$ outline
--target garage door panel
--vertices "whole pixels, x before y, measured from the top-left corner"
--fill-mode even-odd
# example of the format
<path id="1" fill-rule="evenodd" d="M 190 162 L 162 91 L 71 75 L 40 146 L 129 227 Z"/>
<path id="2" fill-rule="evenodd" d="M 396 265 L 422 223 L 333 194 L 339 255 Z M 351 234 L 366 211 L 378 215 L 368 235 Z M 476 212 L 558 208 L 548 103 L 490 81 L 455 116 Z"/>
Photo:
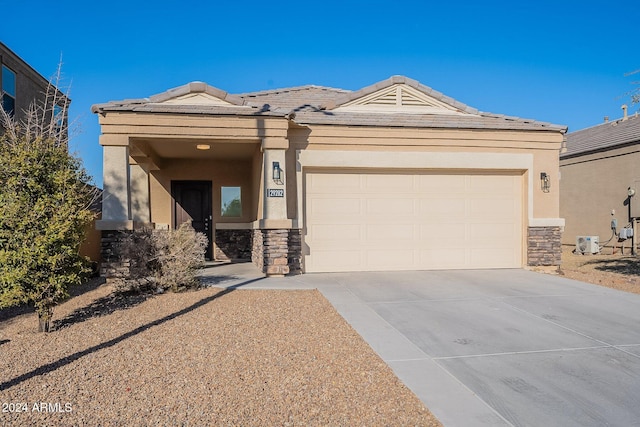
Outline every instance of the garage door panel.
<path id="1" fill-rule="evenodd" d="M 334 219 L 338 215 L 361 215 L 361 204 L 358 199 L 348 198 L 325 197 L 323 198 L 318 198 L 309 203 L 308 207 L 311 214 L 317 217 L 320 215 L 326 215 Z"/>
<path id="2" fill-rule="evenodd" d="M 325 175 L 319 178 L 318 175 L 307 175 L 307 188 L 315 193 L 335 194 L 335 188 L 337 184 L 343 189 L 347 191 L 351 190 L 353 192 L 358 193 L 361 189 L 361 177 L 357 174 L 333 174 L 329 175 Z"/>
<path id="3" fill-rule="evenodd" d="M 311 260 L 307 262 L 311 271 L 320 271 L 327 266 L 331 266 L 332 270 L 330 271 L 353 271 L 352 269 L 354 265 L 362 265 L 362 255 L 360 249 L 346 250 L 316 250 Z"/>
<path id="4" fill-rule="evenodd" d="M 458 221 L 464 219 L 466 215 L 466 200 L 462 198 L 455 198 L 451 197 L 447 198 L 435 197 L 427 200 L 420 200 L 420 214 L 428 217 L 434 220 L 440 219 L 445 220 L 451 218 L 453 218 Z"/>
<path id="5" fill-rule="evenodd" d="M 430 242 L 441 244 L 447 241 L 452 240 L 465 239 L 465 227 L 456 222 L 445 222 L 438 224 L 433 223 L 431 224 L 421 224 L 420 227 L 419 238 L 423 243 L 419 246 L 426 246 Z"/>
<path id="6" fill-rule="evenodd" d="M 504 178 L 508 178 L 511 176 L 499 175 L 471 175 L 467 177 L 467 183 L 469 191 L 476 194 L 490 193 L 507 193 L 512 191 L 515 183 L 511 180 Z"/>
<path id="7" fill-rule="evenodd" d="M 412 200 L 395 196 L 390 196 L 386 198 L 373 198 L 366 201 L 366 213 L 371 216 L 375 216 L 384 217 L 387 221 L 390 216 L 405 216 L 414 214 L 414 201 Z"/>
<path id="8" fill-rule="evenodd" d="M 462 175 L 434 175 L 422 174 L 417 176 L 417 182 L 416 189 L 424 193 L 437 194 L 447 194 L 464 192 L 466 188 L 466 177 Z"/>
<path id="9" fill-rule="evenodd" d="M 412 244 L 415 234 L 415 226 L 412 224 L 405 224 L 389 226 L 389 224 L 383 223 L 379 224 L 367 224 L 365 227 L 365 240 L 376 242 L 376 244 L 384 244 L 384 242 L 392 242 L 397 241 L 403 244 Z"/>
<path id="10" fill-rule="evenodd" d="M 307 173 L 305 202 L 305 270 L 309 272 L 388 270 L 488 268 L 513 268 L 522 266 L 522 175 L 435 174 L 431 173 L 403 174 L 355 173 Z"/>
<path id="11" fill-rule="evenodd" d="M 472 241 L 477 240 L 481 240 L 482 242 L 497 241 L 503 242 L 506 241 L 511 241 L 517 238 L 516 233 L 520 232 L 513 223 L 508 224 L 498 223 L 484 223 L 482 224 L 469 224 L 468 228 L 469 230 L 469 236 Z"/>
<path id="12" fill-rule="evenodd" d="M 376 174 L 367 175 L 365 181 L 365 189 L 378 193 L 381 192 L 393 192 L 397 191 L 404 192 L 409 191 L 413 188 L 414 182 L 414 177 L 409 175 L 398 175 Z"/>
<path id="13" fill-rule="evenodd" d="M 387 250 L 368 250 L 366 253 L 367 270 L 381 271 L 403 269 L 407 270 L 412 268 L 415 263 L 413 259 L 414 255 L 413 251 L 405 249 L 398 249 L 393 251 Z"/>
<path id="14" fill-rule="evenodd" d="M 314 241 L 340 241 L 340 242 L 356 240 L 360 241 L 361 235 L 361 224 L 316 224 L 309 227 L 310 235 L 313 237 Z"/>
<path id="15" fill-rule="evenodd" d="M 493 217 L 501 219 L 507 219 L 513 222 L 517 211 L 517 207 L 512 197 L 507 199 L 503 198 L 494 198 L 489 199 L 489 198 L 480 199 L 482 198 L 474 198 L 469 200 L 469 215 L 477 217 Z"/>
<path id="16" fill-rule="evenodd" d="M 467 265 L 466 252 L 458 247 L 454 248 L 433 247 L 419 251 L 420 260 L 420 264 L 432 266 L 430 269 L 462 269 Z"/>

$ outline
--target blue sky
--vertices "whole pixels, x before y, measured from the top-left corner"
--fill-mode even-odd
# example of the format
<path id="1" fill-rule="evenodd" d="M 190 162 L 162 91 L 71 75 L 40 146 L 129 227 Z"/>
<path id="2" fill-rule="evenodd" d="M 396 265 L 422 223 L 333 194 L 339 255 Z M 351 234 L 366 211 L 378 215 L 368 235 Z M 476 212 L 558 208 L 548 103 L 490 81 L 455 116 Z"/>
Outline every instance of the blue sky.
<path id="1" fill-rule="evenodd" d="M 70 118 L 80 127 L 71 144 L 98 185 L 102 184 L 102 152 L 98 143 L 99 127 L 90 105 L 120 99 L 146 97 L 198 79 L 231 93 L 237 93 L 311 84 L 356 90 L 394 75 L 405 75 L 482 111 L 524 117 L 566 125 L 573 131 L 601 123 L 605 115 L 613 119 L 622 116 L 621 105 L 630 101 L 625 95 L 640 76 L 624 77 L 626 73 L 640 68 L 640 51 L 637 39 L 637 6 L 634 2 L 538 0 L 534 2 L 494 1 L 313 1 L 225 1 L 113 0 L 101 3 L 66 0 L 0 0 L 0 40 L 47 78 L 53 76 L 62 55 L 63 87 L 70 86 L 71 105 Z"/>

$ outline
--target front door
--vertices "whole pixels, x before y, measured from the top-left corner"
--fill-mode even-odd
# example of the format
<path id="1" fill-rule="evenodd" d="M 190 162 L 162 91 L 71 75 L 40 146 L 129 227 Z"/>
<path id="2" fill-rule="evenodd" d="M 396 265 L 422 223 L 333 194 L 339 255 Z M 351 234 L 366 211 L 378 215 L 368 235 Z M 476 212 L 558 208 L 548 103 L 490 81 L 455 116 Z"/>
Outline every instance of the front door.
<path id="1" fill-rule="evenodd" d="M 195 231 L 205 234 L 208 240 L 208 245 L 205 256 L 209 260 L 213 259 L 212 254 L 213 241 L 212 234 L 213 225 L 212 222 L 212 185 L 210 181 L 172 181 L 172 194 L 174 202 L 174 228 L 178 228 L 183 222 L 190 222 Z"/>

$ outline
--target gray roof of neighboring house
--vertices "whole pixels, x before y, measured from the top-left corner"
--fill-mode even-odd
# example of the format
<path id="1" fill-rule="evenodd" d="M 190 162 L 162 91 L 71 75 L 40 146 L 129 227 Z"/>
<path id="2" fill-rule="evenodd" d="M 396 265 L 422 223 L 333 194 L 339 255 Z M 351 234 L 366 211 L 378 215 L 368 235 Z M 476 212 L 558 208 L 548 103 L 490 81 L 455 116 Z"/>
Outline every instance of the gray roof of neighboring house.
<path id="1" fill-rule="evenodd" d="M 626 117 L 627 119 L 620 119 L 577 131 L 567 134 L 567 151 L 561 154 L 561 158 L 568 158 L 593 152 L 607 150 L 623 145 L 636 143 L 640 143 L 640 118 L 637 114 Z"/>
<path id="2" fill-rule="evenodd" d="M 360 126 L 395 126 L 402 127 L 525 130 L 546 130 L 566 132 L 567 127 L 533 120 L 481 112 L 442 94 L 412 79 L 402 76 L 393 77 L 356 91 L 347 90 L 311 85 L 231 95 L 223 91 L 200 82 L 191 83 L 148 98 L 119 101 L 97 104 L 92 107 L 93 112 L 121 111 L 226 115 L 243 115 L 247 116 L 260 115 L 285 117 L 300 125 L 318 124 Z M 346 103 L 399 83 L 406 84 L 452 107 L 461 114 L 393 113 L 350 111 L 332 110 Z M 186 105 L 164 104 L 162 102 L 176 97 L 195 92 L 204 92 L 229 102 L 231 105 Z"/>

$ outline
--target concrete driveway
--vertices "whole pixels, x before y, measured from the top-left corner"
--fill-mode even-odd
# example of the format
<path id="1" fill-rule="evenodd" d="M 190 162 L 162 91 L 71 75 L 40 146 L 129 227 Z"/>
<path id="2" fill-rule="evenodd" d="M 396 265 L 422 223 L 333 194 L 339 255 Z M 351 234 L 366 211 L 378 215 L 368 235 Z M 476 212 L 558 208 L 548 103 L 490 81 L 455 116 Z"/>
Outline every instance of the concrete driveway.
<path id="1" fill-rule="evenodd" d="M 312 274 L 294 277 L 261 279 L 258 272 L 244 265 L 245 272 L 234 276 L 231 280 L 218 280 L 217 286 L 240 286 L 244 288 L 317 288 L 439 419 L 446 426 L 640 426 L 640 296 L 558 277 L 521 270 L 446 271 Z"/>

